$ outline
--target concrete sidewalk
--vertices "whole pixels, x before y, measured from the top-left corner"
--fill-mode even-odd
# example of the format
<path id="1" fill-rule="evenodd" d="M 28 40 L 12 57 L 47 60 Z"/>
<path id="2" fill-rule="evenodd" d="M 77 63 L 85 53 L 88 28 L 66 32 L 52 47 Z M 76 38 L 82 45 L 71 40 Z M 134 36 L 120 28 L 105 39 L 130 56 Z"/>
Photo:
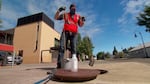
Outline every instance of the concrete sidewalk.
<path id="1" fill-rule="evenodd" d="M 92 67 L 88 66 L 88 62 L 87 61 L 83 62 L 79 62 L 79 68 L 94 69 L 101 69 L 106 70 L 109 72 L 107 73 L 98 75 L 96 79 L 90 81 L 75 83 L 76 84 L 114 84 L 150 84 L 150 59 L 132 59 L 128 60 L 100 60 L 96 61 L 94 66 Z M 0 67 L 0 84 L 34 84 L 47 77 L 49 76 L 45 73 L 55 68 L 56 67 L 56 63 L 50 63 L 48 64 L 24 64 L 17 66 L 12 67 L 10 66 Z M 45 84 L 66 84 L 66 82 L 59 82 L 50 80 Z M 41 84 L 43 84 L 42 82 Z M 70 84 L 69 82 L 68 84 Z"/>

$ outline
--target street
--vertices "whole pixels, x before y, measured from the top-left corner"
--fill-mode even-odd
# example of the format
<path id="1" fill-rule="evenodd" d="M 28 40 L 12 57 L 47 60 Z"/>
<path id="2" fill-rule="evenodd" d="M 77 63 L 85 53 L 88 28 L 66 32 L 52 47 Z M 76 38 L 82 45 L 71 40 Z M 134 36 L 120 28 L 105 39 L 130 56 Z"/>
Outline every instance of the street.
<path id="1" fill-rule="evenodd" d="M 103 74 L 99 74 L 96 79 L 88 81 L 82 82 L 77 82 L 76 84 L 115 84 L 150 84 L 150 63 L 150 59 L 145 59 L 145 58 L 143 59 L 130 59 L 104 60 L 96 60 L 94 65 L 95 66 L 91 67 L 88 65 L 88 61 L 80 62 L 79 63 L 79 68 L 90 69 L 96 69 L 105 70 L 109 72 Z M 45 63 L 41 64 L 22 64 L 18 66 L 16 65 L 12 67 L 13 66 L 8 66 L 0 67 L 0 84 L 36 84 L 40 81 L 48 77 L 47 72 L 52 70 L 56 67 L 56 63 Z M 41 83 L 38 84 L 43 84 L 44 82 L 47 84 L 65 84 L 69 82 L 61 82 L 50 80 L 46 81 L 44 81 Z"/>

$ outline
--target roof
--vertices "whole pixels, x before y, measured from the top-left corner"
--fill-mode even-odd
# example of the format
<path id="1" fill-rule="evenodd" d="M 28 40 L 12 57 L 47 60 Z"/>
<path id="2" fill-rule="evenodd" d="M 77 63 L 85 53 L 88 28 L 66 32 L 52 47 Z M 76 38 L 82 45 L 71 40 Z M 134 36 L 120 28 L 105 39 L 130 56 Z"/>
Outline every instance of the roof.
<path id="1" fill-rule="evenodd" d="M 144 45 L 142 44 L 139 45 L 129 51 L 134 51 L 139 50 L 145 47 L 142 46 Z M 146 42 L 148 43 L 144 43 L 146 48 L 149 47 L 150 47 L 150 42 Z"/>
<path id="2" fill-rule="evenodd" d="M 24 17 L 19 18 L 17 24 L 17 26 L 19 26 L 31 23 L 40 21 L 44 21 L 45 23 L 53 28 L 54 28 L 54 23 L 47 15 L 42 12 L 40 13 L 39 13 L 32 15 Z"/>
<path id="3" fill-rule="evenodd" d="M 1 30 L 0 29 L 0 33 L 5 33 L 10 34 L 14 34 L 14 28 L 11 29 Z"/>

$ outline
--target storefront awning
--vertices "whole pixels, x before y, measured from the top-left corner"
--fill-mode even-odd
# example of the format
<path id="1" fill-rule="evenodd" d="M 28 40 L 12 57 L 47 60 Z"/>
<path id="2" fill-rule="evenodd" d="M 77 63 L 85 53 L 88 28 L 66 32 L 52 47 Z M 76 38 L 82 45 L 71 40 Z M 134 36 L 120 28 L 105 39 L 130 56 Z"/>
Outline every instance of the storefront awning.
<path id="1" fill-rule="evenodd" d="M 4 44 L 0 44 L 0 50 L 3 51 L 13 51 L 14 47 L 12 45 Z"/>

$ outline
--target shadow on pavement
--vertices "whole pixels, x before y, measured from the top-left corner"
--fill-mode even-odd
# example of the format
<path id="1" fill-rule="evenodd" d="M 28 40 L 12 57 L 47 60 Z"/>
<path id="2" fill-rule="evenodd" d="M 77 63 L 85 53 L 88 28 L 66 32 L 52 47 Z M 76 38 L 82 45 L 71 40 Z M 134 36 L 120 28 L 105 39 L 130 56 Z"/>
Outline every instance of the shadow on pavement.
<path id="1" fill-rule="evenodd" d="M 109 72 L 106 70 L 99 69 L 99 74 L 105 74 Z"/>
<path id="2" fill-rule="evenodd" d="M 52 70 L 56 68 L 51 68 L 45 67 L 47 68 L 34 68 L 24 69 L 27 70 L 31 70 L 35 69 L 46 70 Z"/>

